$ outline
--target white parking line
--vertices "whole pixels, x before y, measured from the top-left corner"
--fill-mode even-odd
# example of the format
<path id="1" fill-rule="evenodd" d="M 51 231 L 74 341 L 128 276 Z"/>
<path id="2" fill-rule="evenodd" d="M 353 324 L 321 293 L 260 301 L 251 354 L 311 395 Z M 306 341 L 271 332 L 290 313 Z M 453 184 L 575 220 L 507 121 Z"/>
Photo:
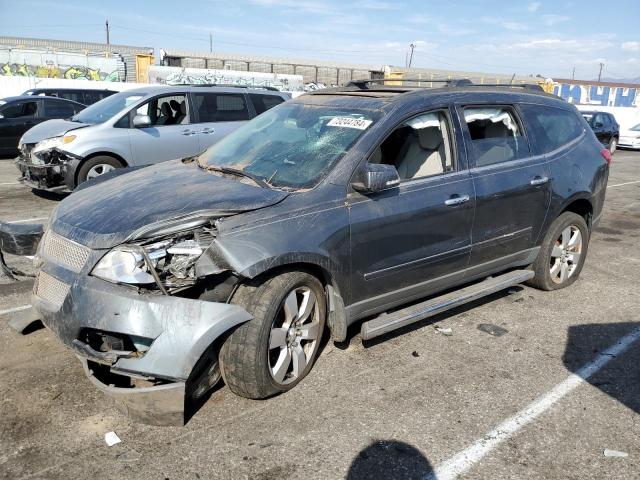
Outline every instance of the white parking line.
<path id="1" fill-rule="evenodd" d="M 454 479 L 467 471 L 500 444 L 512 436 L 543 413 L 601 369 L 614 358 L 624 352 L 635 342 L 640 339 L 640 326 L 622 338 L 615 344 L 605 351 L 601 353 L 591 362 L 585 365 L 525 408 L 493 429 L 476 442 L 452 457 L 439 466 L 431 473 L 426 476 L 424 480 L 443 480 Z"/>
<path id="2" fill-rule="evenodd" d="M 25 223 L 33 221 L 46 220 L 50 217 L 41 217 L 39 218 L 35 218 L 19 220 L 11 221 L 6 222 L 8 223 Z"/>
<path id="3" fill-rule="evenodd" d="M 6 183 L 0 183 L 0 186 L 9 185 L 18 185 L 21 183 L 19 182 L 8 182 Z"/>
<path id="4" fill-rule="evenodd" d="M 607 188 L 611 188 L 616 187 L 627 185 L 640 183 L 640 180 L 636 181 L 635 181 L 620 183 L 621 184 L 608 185 Z"/>
<path id="5" fill-rule="evenodd" d="M 3 315 L 20 311 L 28 309 L 32 307 L 32 305 L 23 305 L 25 306 L 16 307 L 11 309 L 1 310 L 0 311 L 0 316 Z"/>

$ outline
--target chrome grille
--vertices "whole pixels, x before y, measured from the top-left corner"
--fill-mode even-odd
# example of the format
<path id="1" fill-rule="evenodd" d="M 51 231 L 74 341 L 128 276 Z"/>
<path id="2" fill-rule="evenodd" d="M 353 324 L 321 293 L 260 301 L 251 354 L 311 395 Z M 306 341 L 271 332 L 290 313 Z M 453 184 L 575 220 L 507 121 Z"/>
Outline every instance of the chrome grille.
<path id="1" fill-rule="evenodd" d="M 77 273 L 81 271 L 88 259 L 90 252 L 88 248 L 67 239 L 48 230 L 44 237 L 42 253 L 51 260 L 56 263 L 66 267 Z"/>
<path id="2" fill-rule="evenodd" d="M 36 290 L 36 295 L 46 301 L 54 305 L 58 308 L 61 307 L 70 290 L 70 286 L 50 275 L 41 271 L 38 275 Z"/>

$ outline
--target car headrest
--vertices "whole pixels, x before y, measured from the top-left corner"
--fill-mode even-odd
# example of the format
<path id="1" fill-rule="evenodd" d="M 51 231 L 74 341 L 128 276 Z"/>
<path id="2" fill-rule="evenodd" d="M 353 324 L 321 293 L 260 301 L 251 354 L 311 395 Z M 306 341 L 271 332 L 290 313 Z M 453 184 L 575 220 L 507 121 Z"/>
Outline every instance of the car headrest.
<path id="1" fill-rule="evenodd" d="M 170 105 L 166 102 L 162 103 L 162 104 L 160 109 L 163 116 L 172 116 L 172 110 Z"/>
<path id="2" fill-rule="evenodd" d="M 431 150 L 437 150 L 443 142 L 443 138 L 439 128 L 437 127 L 428 127 L 421 129 L 417 130 L 418 134 L 418 140 L 421 148 Z"/>

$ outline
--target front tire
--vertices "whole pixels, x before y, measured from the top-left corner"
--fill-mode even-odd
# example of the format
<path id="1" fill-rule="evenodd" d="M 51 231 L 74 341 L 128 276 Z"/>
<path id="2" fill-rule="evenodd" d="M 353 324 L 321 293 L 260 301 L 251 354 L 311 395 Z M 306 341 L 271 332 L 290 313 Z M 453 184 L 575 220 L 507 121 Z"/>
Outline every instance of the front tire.
<path id="1" fill-rule="evenodd" d="M 86 181 L 104 174 L 117 168 L 122 168 L 123 166 L 121 162 L 117 159 L 109 156 L 99 155 L 100 156 L 93 157 L 83 163 L 80 167 L 77 177 L 77 185 L 78 185 Z"/>
<path id="2" fill-rule="evenodd" d="M 253 319 L 236 329 L 224 343 L 220 353 L 220 368 L 225 382 L 235 394 L 252 399 L 263 399 L 289 390 L 299 383 L 310 371 L 317 356 L 326 321 L 326 300 L 323 285 L 316 277 L 301 271 L 291 271 L 272 277 L 261 283 L 240 286 L 231 302 L 240 305 L 253 315 Z"/>
<path id="3" fill-rule="evenodd" d="M 616 152 L 618 143 L 618 139 L 614 137 L 613 137 L 610 142 L 609 146 L 609 150 L 612 155 Z"/>
<path id="4" fill-rule="evenodd" d="M 583 267 L 587 253 L 589 240 L 589 229 L 584 218 L 572 212 L 564 212 L 553 222 L 542 242 L 539 254 L 532 267 L 536 276 L 528 282 L 532 286 L 539 289 L 549 291 L 567 287 L 576 281 Z"/>

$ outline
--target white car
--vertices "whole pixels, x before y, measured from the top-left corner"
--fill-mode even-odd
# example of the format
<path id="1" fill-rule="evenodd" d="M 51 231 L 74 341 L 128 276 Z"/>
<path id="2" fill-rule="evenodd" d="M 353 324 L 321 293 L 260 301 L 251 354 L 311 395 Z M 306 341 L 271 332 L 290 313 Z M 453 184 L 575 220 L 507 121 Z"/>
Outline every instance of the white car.
<path id="1" fill-rule="evenodd" d="M 622 147 L 636 149 L 640 149 L 640 123 L 639 123 L 629 129 L 621 130 L 619 140 L 619 146 Z"/>

